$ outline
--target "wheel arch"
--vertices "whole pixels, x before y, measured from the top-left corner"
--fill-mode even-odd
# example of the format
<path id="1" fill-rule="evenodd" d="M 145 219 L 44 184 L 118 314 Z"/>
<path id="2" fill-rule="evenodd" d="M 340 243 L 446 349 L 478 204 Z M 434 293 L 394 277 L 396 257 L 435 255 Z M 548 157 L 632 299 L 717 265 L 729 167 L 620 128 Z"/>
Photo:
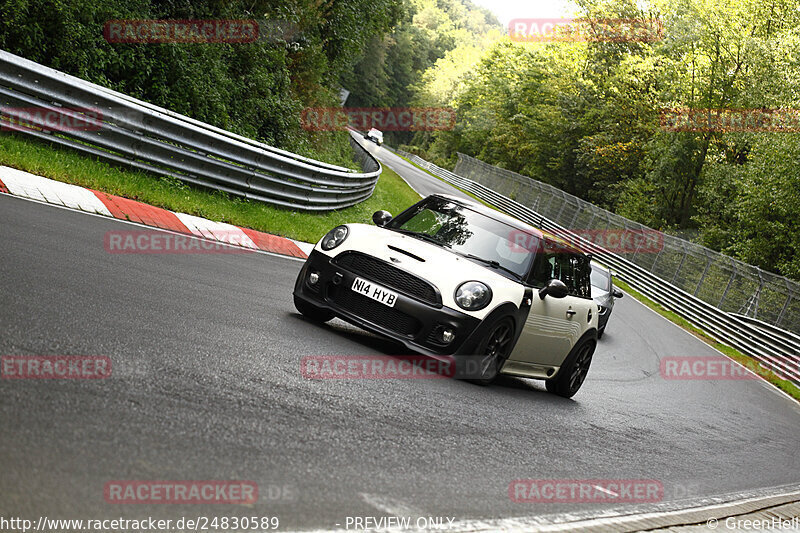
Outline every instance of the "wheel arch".
<path id="1" fill-rule="evenodd" d="M 574 356 L 577 350 L 582 344 L 588 340 L 594 342 L 595 351 L 598 343 L 598 332 L 596 328 L 592 327 L 585 331 L 572 347 L 567 355 L 562 362 L 557 373 L 549 378 L 547 380 L 552 380 L 557 379 L 563 368 L 567 366 L 567 362 Z"/>
<path id="2" fill-rule="evenodd" d="M 530 310 L 530 305 L 524 305 L 532 296 L 532 292 L 530 288 L 526 288 L 522 300 L 522 304 L 519 306 L 511 302 L 505 302 L 499 305 L 490 312 L 480 323 L 461 346 L 457 353 L 462 355 L 467 354 L 473 354 L 480 341 L 487 334 L 488 330 L 493 324 L 502 319 L 507 317 L 511 319 L 514 327 L 514 340 L 509 352 L 510 354 L 519 339 L 523 328 L 520 326 L 524 324 Z"/>

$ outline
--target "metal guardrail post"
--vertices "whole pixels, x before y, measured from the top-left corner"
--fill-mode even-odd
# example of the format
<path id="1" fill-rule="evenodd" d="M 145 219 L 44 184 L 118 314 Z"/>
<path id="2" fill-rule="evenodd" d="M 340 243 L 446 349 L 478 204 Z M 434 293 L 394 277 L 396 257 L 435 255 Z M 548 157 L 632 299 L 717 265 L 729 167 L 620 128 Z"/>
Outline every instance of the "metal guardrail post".
<path id="1" fill-rule="evenodd" d="M 725 289 L 719 302 L 716 307 L 722 308 L 723 303 L 727 296 L 728 292 L 730 289 L 737 274 L 735 263 L 732 263 L 732 270 L 731 275 Z"/>
<path id="2" fill-rule="evenodd" d="M 675 271 L 671 281 L 672 284 L 675 284 L 679 273 L 684 263 L 685 259 L 688 254 L 683 243 L 681 243 L 681 246 L 683 253 L 681 256 L 681 259 L 678 266 Z"/>
<path id="3" fill-rule="evenodd" d="M 792 295 L 789 295 L 786 300 L 776 321 L 776 326 L 780 327 L 781 324 L 786 311 L 792 299 Z"/>

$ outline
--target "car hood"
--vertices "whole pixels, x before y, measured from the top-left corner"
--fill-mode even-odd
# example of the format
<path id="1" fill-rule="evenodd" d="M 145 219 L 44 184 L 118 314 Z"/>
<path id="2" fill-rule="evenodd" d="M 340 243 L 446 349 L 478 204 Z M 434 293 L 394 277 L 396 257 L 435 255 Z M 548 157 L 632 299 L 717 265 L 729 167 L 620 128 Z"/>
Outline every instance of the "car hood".
<path id="1" fill-rule="evenodd" d="M 486 283 L 493 291 L 492 301 L 487 308 L 479 312 L 469 313 L 475 316 L 483 316 L 500 304 L 508 300 L 518 306 L 525 290 L 521 284 L 496 273 L 491 267 L 485 267 L 436 245 L 380 227 L 363 224 L 346 224 L 350 232 L 347 239 L 338 247 L 330 251 L 322 250 L 319 242 L 314 249 L 332 258 L 346 251 L 358 251 L 381 259 L 427 280 L 436 286 L 442 294 L 443 305 L 463 311 L 454 302 L 454 293 L 458 286 L 465 281 L 476 280 Z"/>

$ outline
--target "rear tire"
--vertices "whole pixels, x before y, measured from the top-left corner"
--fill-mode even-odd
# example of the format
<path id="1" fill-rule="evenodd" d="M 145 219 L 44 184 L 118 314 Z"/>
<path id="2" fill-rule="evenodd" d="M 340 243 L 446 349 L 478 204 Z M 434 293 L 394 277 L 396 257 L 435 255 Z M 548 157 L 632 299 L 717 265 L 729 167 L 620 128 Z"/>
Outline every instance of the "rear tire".
<path id="1" fill-rule="evenodd" d="M 550 392 L 565 398 L 570 398 L 576 394 L 581 387 L 585 379 L 589 369 L 596 346 L 594 339 L 585 339 L 576 345 L 566 359 L 555 378 L 550 379 L 545 381 L 546 389 Z"/>
<path id="2" fill-rule="evenodd" d="M 597 336 L 598 340 L 601 339 L 605 331 L 605 327 L 599 330 Z"/>
<path id="3" fill-rule="evenodd" d="M 294 304 L 297 310 L 304 316 L 315 322 L 324 323 L 334 318 L 334 314 L 330 311 L 313 305 L 295 296 L 294 297 Z"/>

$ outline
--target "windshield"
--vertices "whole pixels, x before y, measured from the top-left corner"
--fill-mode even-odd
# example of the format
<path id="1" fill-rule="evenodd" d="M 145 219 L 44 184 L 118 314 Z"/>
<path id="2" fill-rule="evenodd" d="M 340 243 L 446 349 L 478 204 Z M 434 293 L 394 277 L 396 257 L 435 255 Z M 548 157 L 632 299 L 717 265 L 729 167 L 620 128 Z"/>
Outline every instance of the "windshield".
<path id="1" fill-rule="evenodd" d="M 522 278 L 528 271 L 539 245 L 539 237 L 445 199 L 434 197 L 418 204 L 411 209 L 403 213 L 389 223 L 388 228 L 406 232 L 423 239 L 441 245 L 459 254 L 494 263 Z"/>
<path id="2" fill-rule="evenodd" d="M 607 291 L 610 289 L 610 276 L 608 272 L 592 264 L 591 275 L 591 285 L 602 290 Z"/>

